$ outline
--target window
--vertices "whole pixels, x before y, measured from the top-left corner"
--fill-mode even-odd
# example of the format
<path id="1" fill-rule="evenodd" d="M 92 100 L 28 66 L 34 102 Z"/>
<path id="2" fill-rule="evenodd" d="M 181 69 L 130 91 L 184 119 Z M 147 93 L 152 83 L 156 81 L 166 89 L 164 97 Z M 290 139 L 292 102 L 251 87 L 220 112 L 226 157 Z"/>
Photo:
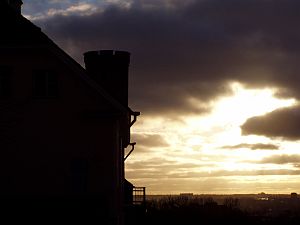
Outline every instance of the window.
<path id="1" fill-rule="evenodd" d="M 57 73 L 56 75 L 53 71 L 49 71 L 41 70 L 39 71 L 35 71 L 33 75 L 33 95 L 36 97 L 50 98 L 57 97 L 58 95 L 58 80 Z"/>
<path id="2" fill-rule="evenodd" d="M 11 68 L 2 66 L 4 67 L 0 67 L 0 98 L 6 98 L 11 96 Z"/>
<path id="3" fill-rule="evenodd" d="M 88 161 L 84 159 L 73 159 L 71 162 L 71 191 L 75 193 L 84 193 L 87 191 L 88 181 Z"/>

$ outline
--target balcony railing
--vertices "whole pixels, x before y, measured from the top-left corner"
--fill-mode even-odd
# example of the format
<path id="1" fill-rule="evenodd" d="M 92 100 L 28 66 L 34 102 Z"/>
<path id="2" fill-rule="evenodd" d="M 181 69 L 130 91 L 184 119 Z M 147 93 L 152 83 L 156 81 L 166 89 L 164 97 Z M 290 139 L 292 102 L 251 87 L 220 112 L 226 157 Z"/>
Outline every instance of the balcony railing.
<path id="1" fill-rule="evenodd" d="M 139 205 L 144 206 L 146 202 L 146 188 L 144 187 L 134 187 L 133 190 L 133 205 Z"/>

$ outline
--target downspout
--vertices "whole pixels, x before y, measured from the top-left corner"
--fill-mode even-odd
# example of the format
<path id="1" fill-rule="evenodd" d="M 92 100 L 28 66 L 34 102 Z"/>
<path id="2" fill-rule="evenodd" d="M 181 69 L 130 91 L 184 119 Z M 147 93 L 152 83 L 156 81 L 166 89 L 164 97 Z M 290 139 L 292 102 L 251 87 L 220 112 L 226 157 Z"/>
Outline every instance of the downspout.
<path id="1" fill-rule="evenodd" d="M 133 119 L 130 123 L 130 127 L 132 127 L 135 123 L 137 121 L 137 117 L 140 116 L 140 112 L 134 112 L 130 110 L 130 116 L 133 116 Z M 124 161 L 127 159 L 134 150 L 135 148 L 136 142 L 135 142 L 128 144 L 132 147 L 131 149 L 124 159 Z"/>
<path id="2" fill-rule="evenodd" d="M 130 123 L 130 127 L 132 127 L 137 120 L 137 117 L 140 116 L 140 112 L 133 112 L 132 110 L 131 115 L 132 116 L 134 117 L 132 121 Z"/>
<path id="3" fill-rule="evenodd" d="M 134 150 L 136 143 L 136 142 L 128 144 L 133 148 L 129 151 L 129 152 L 124 159 L 124 161 L 127 159 Z"/>

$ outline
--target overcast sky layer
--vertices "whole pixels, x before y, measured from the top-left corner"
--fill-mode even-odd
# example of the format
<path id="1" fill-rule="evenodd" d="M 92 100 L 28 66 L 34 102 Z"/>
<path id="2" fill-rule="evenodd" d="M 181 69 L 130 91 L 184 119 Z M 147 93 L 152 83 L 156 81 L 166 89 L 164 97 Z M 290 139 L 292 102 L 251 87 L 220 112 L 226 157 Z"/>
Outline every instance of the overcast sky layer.
<path id="1" fill-rule="evenodd" d="M 211 191 L 217 193 L 269 191 L 269 192 L 290 191 L 300 187 L 297 181 L 300 172 L 299 168 L 300 110 L 298 103 L 300 96 L 299 56 L 300 50 L 300 30 L 298 29 L 300 1 L 296 0 L 152 0 L 59 0 L 24 0 L 23 14 L 38 26 L 67 52 L 83 65 L 83 53 L 90 50 L 107 49 L 118 49 L 132 52 L 132 60 L 130 70 L 130 107 L 143 113 L 135 128 L 133 138 L 139 142 L 136 151 L 127 163 L 127 178 L 140 185 L 146 185 L 152 193 L 181 192 L 189 191 L 203 193 Z M 227 115 L 237 113 L 234 120 Z M 239 101 L 242 92 L 246 97 Z M 264 108 L 268 102 L 270 108 Z"/>

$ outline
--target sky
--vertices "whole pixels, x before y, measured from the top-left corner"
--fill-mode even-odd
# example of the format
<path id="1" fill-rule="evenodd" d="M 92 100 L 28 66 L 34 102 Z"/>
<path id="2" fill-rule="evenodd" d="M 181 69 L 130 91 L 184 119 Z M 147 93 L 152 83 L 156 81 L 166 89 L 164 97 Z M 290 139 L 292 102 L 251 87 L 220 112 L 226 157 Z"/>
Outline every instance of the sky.
<path id="1" fill-rule="evenodd" d="M 135 150 L 126 161 L 126 178 L 136 186 L 147 186 L 147 194 L 175 194 L 187 192 L 207 194 L 258 193 L 283 193 L 300 192 L 300 83 L 299 66 L 300 46 L 299 13 L 300 1 L 296 0 L 109 0 L 23 0 L 23 15 L 42 28 L 45 33 L 83 66 L 83 53 L 90 50 L 113 49 L 129 51 L 132 55 L 130 70 L 129 97 L 130 107 L 142 113 L 132 130 L 132 140 L 138 143 Z"/>

